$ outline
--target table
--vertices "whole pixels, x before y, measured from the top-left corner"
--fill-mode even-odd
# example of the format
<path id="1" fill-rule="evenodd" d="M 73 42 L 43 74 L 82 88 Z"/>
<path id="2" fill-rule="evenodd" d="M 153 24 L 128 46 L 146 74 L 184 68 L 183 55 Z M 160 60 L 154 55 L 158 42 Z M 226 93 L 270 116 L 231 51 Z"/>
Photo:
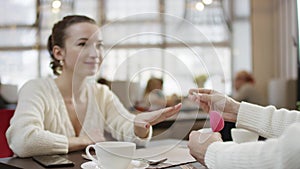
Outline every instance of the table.
<path id="1" fill-rule="evenodd" d="M 34 161 L 30 158 L 29 158 L 28 158 L 8 157 L 10 158 L 0 158 L 0 162 L 18 167 L 26 169 L 44 169 L 44 167 L 43 167 Z M 66 155 L 61 155 L 64 157 L 74 162 L 76 166 L 72 167 L 68 167 L 60 168 L 58 169 L 65 169 L 69 168 L 74 169 L 78 169 L 82 168 L 80 167 L 82 163 L 87 162 L 87 160 L 83 159 L 81 155 L 85 151 L 75 151 L 77 152 L 73 152 Z M 147 148 L 149 148 L 157 146 L 172 144 L 176 142 L 178 142 L 183 145 L 187 143 L 187 141 L 183 141 L 172 139 L 168 139 L 164 140 L 159 140 L 151 141 Z M 180 166 L 172 167 L 170 168 L 172 169 L 206 169 L 200 163 L 196 162 Z"/>

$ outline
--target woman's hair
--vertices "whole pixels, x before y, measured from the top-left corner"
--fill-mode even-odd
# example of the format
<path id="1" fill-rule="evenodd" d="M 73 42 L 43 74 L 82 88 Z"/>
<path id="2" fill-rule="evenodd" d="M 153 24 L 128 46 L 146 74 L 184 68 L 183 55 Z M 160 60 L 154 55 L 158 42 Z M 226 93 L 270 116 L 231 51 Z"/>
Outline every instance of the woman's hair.
<path id="1" fill-rule="evenodd" d="M 147 85 L 145 89 L 144 94 L 145 95 L 151 92 L 152 90 L 157 89 L 157 88 L 156 84 L 159 83 L 160 83 L 161 87 L 163 84 L 163 80 L 159 78 L 150 78 L 147 83 Z"/>
<path id="2" fill-rule="evenodd" d="M 244 80 L 244 81 L 252 83 L 255 83 L 255 80 L 252 74 L 244 70 L 240 71 L 236 74 L 236 79 Z"/>
<path id="3" fill-rule="evenodd" d="M 88 17 L 80 15 L 69 15 L 71 16 L 66 16 L 61 20 L 54 24 L 53 28 L 52 29 L 52 34 L 49 36 L 48 41 L 47 48 L 49 52 L 52 59 L 51 63 L 50 61 L 50 66 L 53 71 L 54 74 L 56 75 L 60 75 L 62 70 L 62 65 L 61 61 L 55 58 L 52 51 L 53 47 L 56 45 L 62 48 L 64 48 L 65 44 L 64 44 L 66 36 L 66 29 L 72 25 L 75 24 L 85 22 L 89 23 L 96 24 L 95 20 L 92 19 Z"/>

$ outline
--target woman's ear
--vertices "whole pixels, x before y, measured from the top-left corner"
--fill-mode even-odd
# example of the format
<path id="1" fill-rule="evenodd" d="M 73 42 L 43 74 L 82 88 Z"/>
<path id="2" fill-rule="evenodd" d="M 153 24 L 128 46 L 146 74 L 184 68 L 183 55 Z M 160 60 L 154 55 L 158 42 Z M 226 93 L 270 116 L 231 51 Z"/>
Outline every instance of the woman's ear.
<path id="1" fill-rule="evenodd" d="M 65 56 L 64 57 L 65 53 L 64 51 L 63 48 L 60 47 L 56 45 L 55 45 L 52 50 L 53 54 L 54 57 L 58 60 L 64 60 Z"/>

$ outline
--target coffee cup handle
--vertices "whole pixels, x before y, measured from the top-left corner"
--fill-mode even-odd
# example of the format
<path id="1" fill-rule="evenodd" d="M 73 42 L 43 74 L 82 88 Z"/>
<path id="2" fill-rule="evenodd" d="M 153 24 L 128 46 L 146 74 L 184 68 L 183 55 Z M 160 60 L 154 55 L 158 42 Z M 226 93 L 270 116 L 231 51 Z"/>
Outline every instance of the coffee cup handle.
<path id="1" fill-rule="evenodd" d="M 89 150 L 91 149 L 89 148 L 94 148 L 95 150 L 95 145 L 89 145 L 85 148 L 87 149 L 85 150 L 88 157 L 90 159 L 95 162 L 99 161 L 96 159 L 91 155 Z"/>

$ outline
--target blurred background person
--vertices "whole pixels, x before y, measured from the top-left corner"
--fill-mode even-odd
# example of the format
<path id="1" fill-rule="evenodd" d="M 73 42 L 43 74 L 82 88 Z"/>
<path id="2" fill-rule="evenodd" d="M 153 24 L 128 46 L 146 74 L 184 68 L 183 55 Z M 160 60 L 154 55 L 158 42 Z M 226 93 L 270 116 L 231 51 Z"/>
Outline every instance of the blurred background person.
<path id="1" fill-rule="evenodd" d="M 154 77 L 153 77 L 148 80 L 146 87 L 144 91 L 143 98 L 140 102 L 137 103 L 136 108 L 141 111 L 156 110 L 169 106 L 171 106 L 175 105 L 178 101 L 178 96 L 175 94 L 169 97 L 166 97 L 163 92 L 163 79 Z"/>
<path id="2" fill-rule="evenodd" d="M 148 80 L 145 90 L 144 89 L 143 99 L 141 103 L 142 107 L 144 107 L 148 110 L 154 110 L 166 107 L 167 103 L 166 98 L 162 90 L 163 90 L 163 80 L 160 78 L 155 78 L 153 77 Z"/>
<path id="3" fill-rule="evenodd" d="M 233 95 L 233 98 L 238 101 L 243 101 L 256 104 L 262 105 L 262 97 L 261 95 L 255 87 L 255 80 L 253 76 L 248 72 L 244 70 L 238 72 L 237 73 L 234 80 L 234 85 L 235 91 Z"/>
<path id="4" fill-rule="evenodd" d="M 242 71 L 237 72 L 235 76 L 234 83 L 234 87 L 235 91 L 232 97 L 236 100 L 240 102 L 243 101 L 260 105 L 262 105 L 262 96 L 255 87 L 255 80 L 252 74 L 244 70 L 240 70 Z M 220 132 L 222 136 L 223 141 L 232 141 L 231 133 L 231 129 L 234 128 L 236 124 L 232 122 L 225 122 L 224 128 Z M 260 137 L 260 139 L 264 139 L 262 138 Z"/>

